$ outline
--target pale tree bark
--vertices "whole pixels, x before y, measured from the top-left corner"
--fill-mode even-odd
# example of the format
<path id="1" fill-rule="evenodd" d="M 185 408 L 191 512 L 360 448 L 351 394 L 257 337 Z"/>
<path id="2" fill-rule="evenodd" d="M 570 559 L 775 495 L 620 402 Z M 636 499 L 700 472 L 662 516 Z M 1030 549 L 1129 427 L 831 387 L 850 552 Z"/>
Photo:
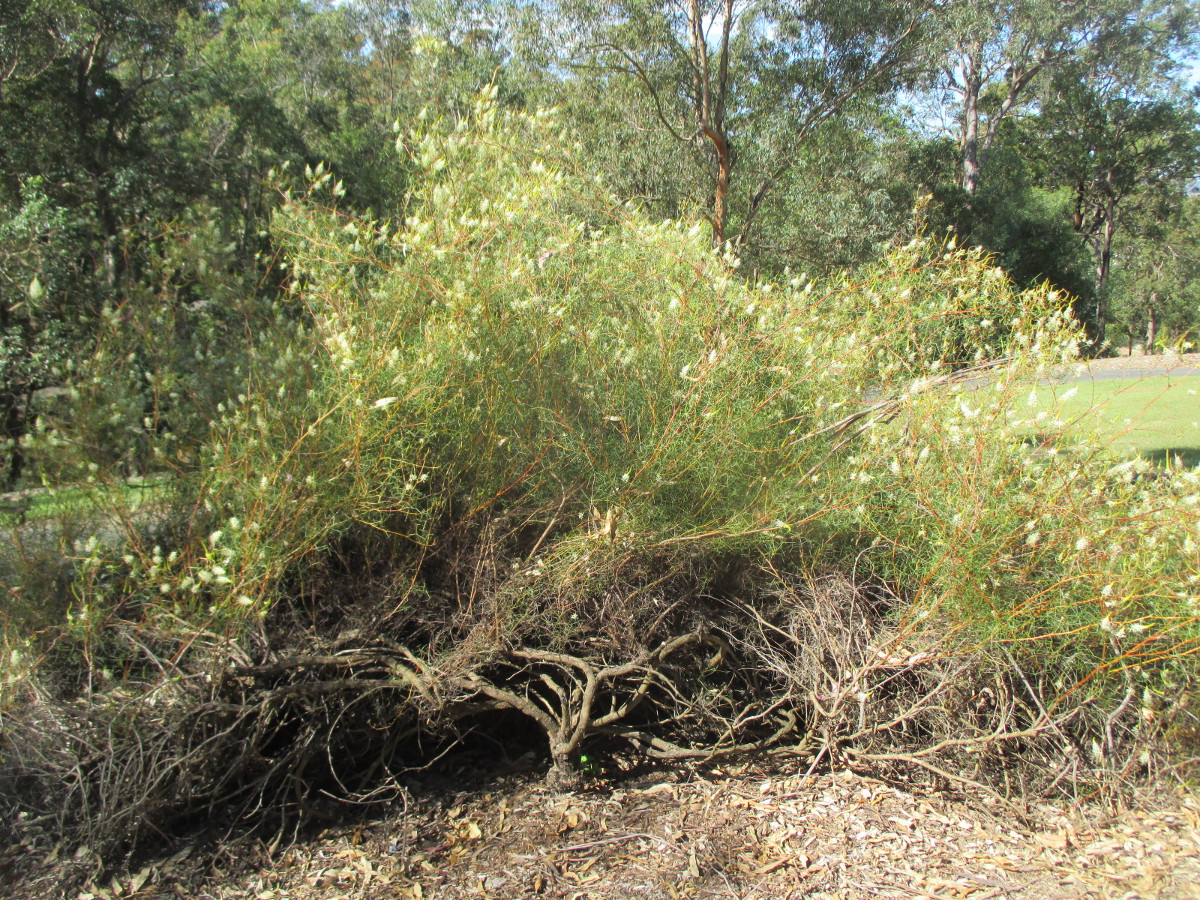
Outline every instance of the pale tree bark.
<path id="1" fill-rule="evenodd" d="M 962 96 L 962 107 L 963 131 L 960 143 L 961 147 L 962 176 L 961 183 L 963 190 L 969 194 L 974 194 L 978 186 L 980 174 L 980 159 L 979 136 L 980 114 L 979 102 L 983 78 L 980 63 L 982 52 L 982 42 L 977 42 L 963 55 Z"/>
<path id="2" fill-rule="evenodd" d="M 942 74 L 957 103 L 959 116 L 960 184 L 966 193 L 975 194 L 987 164 L 985 160 L 1004 122 L 1021 111 L 1039 78 L 1072 61 L 1082 61 L 1090 68 L 1108 68 L 1123 58 L 1140 67 L 1151 57 L 1164 57 L 1180 29 L 1168 0 L 1106 0 L 1102 3 L 1091 0 L 959 0 L 947 12 L 958 6 L 961 15 L 952 27 L 957 36 Z M 985 105 L 982 98 L 994 93 L 997 102 Z"/>
<path id="3" fill-rule="evenodd" d="M 981 99 L 988 76 L 983 59 L 985 51 L 982 40 L 975 40 L 963 49 L 960 62 L 961 75 L 952 77 L 961 93 L 961 186 L 967 194 L 973 195 L 979 186 L 985 156 L 992 148 L 1002 123 L 1010 117 L 1027 92 L 1031 83 L 1052 58 L 1046 54 L 1039 54 L 1030 65 L 1015 63 L 1008 67 L 1005 76 L 1006 92 L 1000 104 L 985 120 L 981 107 Z"/>
<path id="4" fill-rule="evenodd" d="M 1146 346 L 1147 354 L 1153 355 L 1155 351 L 1155 346 L 1158 330 L 1157 310 L 1159 297 L 1159 291 L 1151 290 L 1148 295 L 1146 302 L 1147 315 Z"/>

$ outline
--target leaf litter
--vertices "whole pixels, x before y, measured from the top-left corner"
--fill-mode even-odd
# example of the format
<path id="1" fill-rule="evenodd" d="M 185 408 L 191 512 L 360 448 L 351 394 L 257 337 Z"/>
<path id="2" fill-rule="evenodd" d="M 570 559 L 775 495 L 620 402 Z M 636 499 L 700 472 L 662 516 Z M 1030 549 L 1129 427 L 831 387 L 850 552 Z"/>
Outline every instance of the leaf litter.
<path id="1" fill-rule="evenodd" d="M 434 791 L 411 798 L 404 808 L 364 824 L 341 827 L 279 847 L 255 838 L 227 839 L 210 854 L 185 852 L 61 895 L 74 900 L 201 898 L 207 900 L 437 900 L 529 898 L 580 900 L 719 898 L 746 900 L 897 898 L 992 900 L 1015 898 L 1089 898 L 1123 900 L 1200 898 L 1200 798 L 1183 788 L 1143 793 L 1132 807 L 1119 811 L 1096 803 L 1071 806 L 1008 804 L 990 796 L 940 792 L 922 784 L 882 781 L 846 770 L 812 776 L 783 770 L 777 762 L 695 770 L 684 768 L 568 794 L 552 791 L 533 773 L 505 776 L 473 791 Z M 45 896 L 34 872 L 9 897 Z"/>

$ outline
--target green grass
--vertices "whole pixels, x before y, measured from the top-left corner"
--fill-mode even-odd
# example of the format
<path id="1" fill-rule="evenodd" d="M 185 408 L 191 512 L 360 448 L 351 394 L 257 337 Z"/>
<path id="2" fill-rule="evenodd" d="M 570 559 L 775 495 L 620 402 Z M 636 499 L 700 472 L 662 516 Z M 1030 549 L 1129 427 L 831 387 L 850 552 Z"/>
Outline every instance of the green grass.
<path id="1" fill-rule="evenodd" d="M 1147 459 L 1159 462 L 1177 459 L 1189 468 L 1200 464 L 1200 376 L 1162 376 L 1142 379 L 1097 381 L 1087 379 L 1038 388 L 1040 408 L 1078 428 L 1089 428 L 1110 436 L 1113 447 L 1120 450 L 1133 451 Z"/>

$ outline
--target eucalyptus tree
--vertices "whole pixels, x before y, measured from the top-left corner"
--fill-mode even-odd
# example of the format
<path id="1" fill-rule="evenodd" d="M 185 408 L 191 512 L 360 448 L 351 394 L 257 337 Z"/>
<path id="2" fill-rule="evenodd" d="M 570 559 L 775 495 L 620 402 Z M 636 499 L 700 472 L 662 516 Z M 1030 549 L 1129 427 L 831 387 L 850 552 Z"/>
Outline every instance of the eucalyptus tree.
<path id="1" fill-rule="evenodd" d="M 196 195 L 211 197 L 239 245 L 238 263 L 252 269 L 254 254 L 264 249 L 259 233 L 264 230 L 276 192 L 267 182 L 267 173 L 288 163 L 301 167 L 322 162 L 332 165 L 348 191 L 347 203 L 385 213 L 394 204 L 402 188 L 391 139 L 395 96 L 404 82 L 387 84 L 402 63 L 405 21 L 402 12 L 379 3 L 372 6 L 319 4 L 300 0 L 234 0 L 190 35 L 190 75 L 175 128 L 186 148 L 184 155 L 198 177 Z"/>
<path id="2" fill-rule="evenodd" d="M 1092 333 L 1098 345 L 1104 341 L 1108 317 L 1107 304 L 1115 241 L 1119 233 L 1149 218 L 1165 218 L 1200 171 L 1200 115 L 1189 95 L 1150 96 L 1113 78 L 1091 81 L 1064 72 L 1033 125 L 1037 130 L 1037 146 L 1046 181 L 1070 195 L 1072 225 L 1092 252 L 1097 308 Z"/>
<path id="3" fill-rule="evenodd" d="M 866 109 L 825 122 L 795 149 L 795 158 L 764 198 L 753 222 L 752 236 L 743 243 L 745 262 L 778 277 L 786 267 L 813 274 L 855 269 L 880 259 L 898 241 L 903 243 L 922 225 L 913 210 L 922 203 L 922 185 L 912 177 L 912 134 L 884 109 Z"/>
<path id="4" fill-rule="evenodd" d="M 1037 107 L 1039 92 L 1058 71 L 1120 72 L 1122 77 L 1144 81 L 1160 80 L 1178 65 L 1177 54 L 1194 39 L 1195 17 L 1192 0 L 956 0 L 941 11 L 946 52 L 941 66 L 931 70 L 936 91 L 955 109 L 955 128 L 960 150 L 961 186 L 968 195 L 974 194 L 1002 124 L 1011 117 Z"/>
<path id="5" fill-rule="evenodd" d="M 344 5 L 350 22 L 363 41 L 362 49 L 368 59 L 369 82 L 373 89 L 373 103 L 385 118 L 394 120 L 399 116 L 412 49 L 413 19 L 408 3 L 403 0 L 356 0 Z"/>
<path id="6" fill-rule="evenodd" d="M 828 121 L 845 116 L 915 78 L 938 5 L 931 0 L 912 4 L 893 0 L 764 0 L 566 0 L 559 9 L 561 19 L 548 31 L 559 49 L 558 59 L 599 105 L 607 96 L 593 88 L 620 80 L 626 93 L 636 86 L 644 121 L 652 121 L 670 143 L 697 156 L 705 174 L 708 208 L 714 245 L 747 243 L 768 198 L 800 158 L 799 148 Z"/>
<path id="7" fill-rule="evenodd" d="M 1135 341 L 1141 340 L 1147 352 L 1156 352 L 1164 338 L 1178 340 L 1186 336 L 1195 343 L 1200 325 L 1200 197 L 1182 196 L 1168 208 L 1148 217 L 1120 241 L 1115 252 L 1120 264 L 1113 272 L 1112 319 L 1123 327 L 1131 349 Z"/>

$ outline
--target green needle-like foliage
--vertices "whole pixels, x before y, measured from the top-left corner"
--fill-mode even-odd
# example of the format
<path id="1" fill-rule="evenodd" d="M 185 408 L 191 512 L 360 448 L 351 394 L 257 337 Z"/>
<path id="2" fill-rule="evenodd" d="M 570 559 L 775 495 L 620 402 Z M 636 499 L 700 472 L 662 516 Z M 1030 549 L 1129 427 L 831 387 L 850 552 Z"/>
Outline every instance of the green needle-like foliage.
<path id="1" fill-rule="evenodd" d="M 1019 293 L 978 253 L 920 240 L 898 249 L 873 271 L 818 286 L 802 275 L 782 284 L 746 282 L 734 257 L 712 250 L 700 224 L 654 221 L 618 203 L 574 164 L 570 137 L 550 113 L 506 114 L 485 94 L 468 121 L 429 123 L 401 140 L 422 172 L 403 219 L 384 224 L 342 216 L 334 206 L 338 184 L 326 171 L 312 172 L 312 192 L 289 203 L 275 225 L 288 248 L 295 298 L 311 328 L 280 353 L 260 395 L 246 398 L 210 459 L 209 504 L 255 526 L 254 558 L 276 562 L 252 567 L 253 577 L 232 579 L 234 595 L 270 592 L 263 572 L 281 575 L 292 562 L 354 526 L 386 529 L 416 548 L 430 543 L 447 523 L 523 509 L 535 534 L 544 528 L 560 539 L 612 528 L 643 550 L 699 541 L 728 550 L 768 549 L 795 538 L 818 542 L 861 527 L 858 474 L 889 463 L 909 435 L 884 423 L 918 408 L 916 397 L 945 390 L 964 367 L 1006 360 L 990 377 L 1003 386 L 1071 358 L 1079 335 L 1052 292 Z"/>

